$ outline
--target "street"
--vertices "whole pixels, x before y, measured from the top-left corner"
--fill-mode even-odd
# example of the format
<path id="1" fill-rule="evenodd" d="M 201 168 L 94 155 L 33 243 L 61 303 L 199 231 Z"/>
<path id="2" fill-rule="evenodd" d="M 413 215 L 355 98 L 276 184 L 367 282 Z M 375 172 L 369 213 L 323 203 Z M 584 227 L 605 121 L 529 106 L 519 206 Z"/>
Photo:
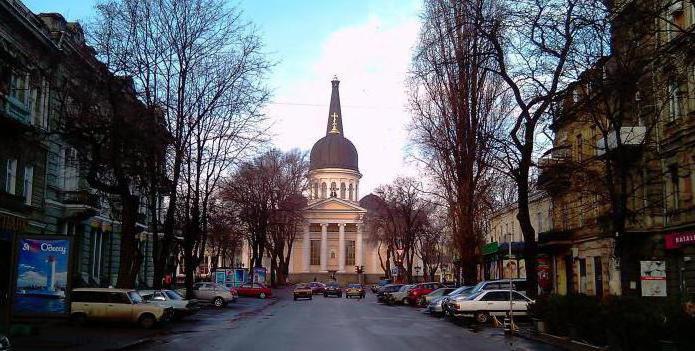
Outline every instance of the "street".
<path id="1" fill-rule="evenodd" d="M 284 290 L 278 301 L 263 310 L 227 319 L 220 317 L 216 319 L 218 323 L 198 323 L 186 329 L 156 337 L 130 350 L 312 350 L 329 348 L 333 351 L 340 350 L 454 350 L 514 350 L 554 350 L 553 348 L 516 337 L 512 339 L 505 338 L 501 329 L 486 328 L 477 332 L 442 319 L 435 319 L 417 309 L 406 306 L 385 306 L 377 303 L 373 294 L 368 293 L 366 299 L 326 298 L 316 294 L 312 300 L 293 301 Z"/>

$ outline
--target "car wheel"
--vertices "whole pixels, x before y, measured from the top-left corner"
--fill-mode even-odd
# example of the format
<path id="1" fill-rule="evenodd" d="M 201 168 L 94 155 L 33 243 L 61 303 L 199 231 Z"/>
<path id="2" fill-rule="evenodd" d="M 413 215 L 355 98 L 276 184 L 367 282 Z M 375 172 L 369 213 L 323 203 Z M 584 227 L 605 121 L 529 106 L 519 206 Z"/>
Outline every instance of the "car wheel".
<path id="1" fill-rule="evenodd" d="M 421 306 L 425 306 L 426 304 L 426 300 L 424 296 L 420 298 L 418 303 L 420 307 Z"/>
<path id="2" fill-rule="evenodd" d="M 324 293 L 324 297 L 327 298 L 328 296 L 328 294 Z"/>
<path id="3" fill-rule="evenodd" d="M 298 298 L 295 296 L 294 297 L 294 301 L 297 301 Z"/>
<path id="4" fill-rule="evenodd" d="M 313 299 L 312 296 L 309 296 L 309 300 L 312 300 Z"/>
<path id="5" fill-rule="evenodd" d="M 487 313 L 483 312 L 477 312 L 475 315 L 475 319 L 478 323 L 483 324 L 487 323 L 489 319 L 489 315 Z"/>
<path id="6" fill-rule="evenodd" d="M 407 298 L 403 298 L 401 301 L 401 302 L 403 305 L 407 305 L 408 304 L 408 300 Z"/>
<path id="7" fill-rule="evenodd" d="M 83 313 L 73 313 L 70 318 L 70 322 L 75 325 L 81 326 L 85 325 L 85 324 L 87 320 L 87 316 Z"/>
<path id="8" fill-rule="evenodd" d="M 153 315 L 149 314 L 144 314 L 146 315 L 141 316 L 138 322 L 141 327 L 145 329 L 149 329 L 153 327 L 155 325 L 156 321 L 155 317 Z"/>
<path id="9" fill-rule="evenodd" d="M 266 294 L 262 292 L 259 294 L 259 298 L 261 299 L 265 299 L 266 298 Z"/>
<path id="10" fill-rule="evenodd" d="M 225 303 L 223 298 L 219 297 L 217 297 L 213 299 L 213 305 L 218 308 L 222 308 L 223 307 Z"/>

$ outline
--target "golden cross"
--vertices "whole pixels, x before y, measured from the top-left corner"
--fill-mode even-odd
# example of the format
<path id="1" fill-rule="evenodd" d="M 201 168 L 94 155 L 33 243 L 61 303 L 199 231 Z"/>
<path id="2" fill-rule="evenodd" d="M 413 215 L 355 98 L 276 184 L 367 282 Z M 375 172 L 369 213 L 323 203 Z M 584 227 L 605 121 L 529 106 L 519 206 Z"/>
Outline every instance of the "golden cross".
<path id="1" fill-rule="evenodd" d="M 332 129 L 331 129 L 330 133 L 340 133 L 340 132 L 337 128 L 337 120 L 338 114 L 335 112 L 330 116 L 333 117 Z"/>

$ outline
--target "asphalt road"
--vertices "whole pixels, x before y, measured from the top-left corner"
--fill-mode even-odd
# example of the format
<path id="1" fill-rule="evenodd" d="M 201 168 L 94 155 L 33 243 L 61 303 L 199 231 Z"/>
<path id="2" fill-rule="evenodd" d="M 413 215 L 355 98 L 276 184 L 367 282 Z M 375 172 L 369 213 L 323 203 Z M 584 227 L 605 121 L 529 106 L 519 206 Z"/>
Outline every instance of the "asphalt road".
<path id="1" fill-rule="evenodd" d="M 488 328 L 476 332 L 464 326 L 428 316 L 417 309 L 406 306 L 385 306 L 378 303 L 373 295 L 368 294 L 366 299 L 326 298 L 317 295 L 311 300 L 293 301 L 291 297 L 281 297 L 276 303 L 248 314 L 229 319 L 219 318 L 216 323 L 209 323 L 156 338 L 134 349 L 141 350 L 328 350 L 334 351 L 347 350 L 418 350 L 555 350 L 551 347 L 519 338 L 506 339 L 500 329 Z"/>

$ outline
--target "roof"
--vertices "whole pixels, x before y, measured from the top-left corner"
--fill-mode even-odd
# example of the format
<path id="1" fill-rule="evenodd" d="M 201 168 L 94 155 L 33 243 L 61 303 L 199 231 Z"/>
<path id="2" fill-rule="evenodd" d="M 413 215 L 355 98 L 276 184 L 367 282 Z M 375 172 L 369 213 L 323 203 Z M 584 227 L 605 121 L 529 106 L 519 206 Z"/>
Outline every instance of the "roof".
<path id="1" fill-rule="evenodd" d="M 358 154 L 356 148 L 349 139 L 345 138 L 344 133 L 339 93 L 339 80 L 335 77 L 331 82 L 332 86 L 332 90 L 325 136 L 317 141 L 312 148 L 310 155 L 310 170 L 329 168 L 333 168 L 348 169 L 358 171 Z"/>

